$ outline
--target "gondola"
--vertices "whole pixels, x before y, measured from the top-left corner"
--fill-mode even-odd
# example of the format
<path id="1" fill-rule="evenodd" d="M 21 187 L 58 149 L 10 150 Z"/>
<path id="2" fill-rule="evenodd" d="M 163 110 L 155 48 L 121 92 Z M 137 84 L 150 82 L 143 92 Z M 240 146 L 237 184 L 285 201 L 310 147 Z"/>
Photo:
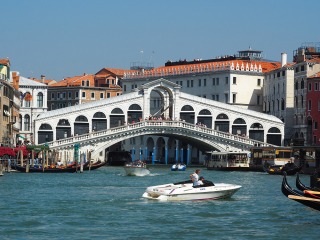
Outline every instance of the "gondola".
<path id="1" fill-rule="evenodd" d="M 318 188 L 314 188 L 306 186 L 300 181 L 299 174 L 297 174 L 296 181 L 296 187 L 300 190 L 302 191 L 307 190 L 316 191 L 320 191 L 320 189 Z"/>
<path id="2" fill-rule="evenodd" d="M 283 174 L 285 171 L 287 175 L 294 175 L 299 172 L 300 172 L 303 166 L 296 166 L 296 165 L 292 163 L 288 163 L 282 166 L 278 165 L 272 165 L 266 166 L 264 165 L 263 167 L 265 171 L 266 172 L 271 175 L 283 175 Z"/>
<path id="3" fill-rule="evenodd" d="M 83 169 L 85 171 L 90 170 L 94 170 L 106 165 L 107 165 L 107 162 L 103 162 L 99 161 L 95 163 L 90 166 L 89 164 L 85 165 Z"/>
<path id="4" fill-rule="evenodd" d="M 288 183 L 286 178 L 286 174 L 284 171 L 283 176 L 282 186 L 281 189 L 283 194 L 290 199 L 294 200 L 304 205 L 317 210 L 320 211 L 320 199 L 313 198 L 309 197 L 306 197 L 303 192 L 296 190 L 291 188 Z"/>
<path id="5" fill-rule="evenodd" d="M 63 173 L 67 172 L 70 173 L 78 171 L 76 167 L 56 168 L 43 168 L 45 169 L 38 167 L 29 167 L 29 172 L 32 173 Z M 17 171 L 24 172 L 24 173 L 27 172 L 27 168 L 24 166 L 15 165 L 15 167 L 14 167 Z"/>

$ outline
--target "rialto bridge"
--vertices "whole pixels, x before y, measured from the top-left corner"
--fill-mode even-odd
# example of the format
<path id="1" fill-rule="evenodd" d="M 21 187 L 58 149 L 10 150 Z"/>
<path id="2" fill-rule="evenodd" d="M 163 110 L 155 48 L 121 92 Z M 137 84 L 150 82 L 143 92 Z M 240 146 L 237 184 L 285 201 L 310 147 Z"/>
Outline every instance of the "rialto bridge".
<path id="1" fill-rule="evenodd" d="M 248 150 L 253 146 L 282 145 L 284 134 L 284 123 L 276 117 L 188 94 L 180 91 L 181 86 L 163 79 L 159 79 L 143 85 L 131 92 L 120 96 L 46 112 L 36 118 L 34 124 L 36 144 L 48 144 L 50 149 L 59 151 L 65 160 L 73 159 L 75 146 L 79 147 L 81 153 L 86 154 L 90 153 L 91 159 L 98 160 L 106 160 L 106 150 L 115 145 L 121 143 L 121 147 L 131 151 L 136 159 L 145 159 L 151 156 L 164 162 L 184 161 L 189 163 L 200 158 L 200 152 L 211 151 L 237 151 Z"/>

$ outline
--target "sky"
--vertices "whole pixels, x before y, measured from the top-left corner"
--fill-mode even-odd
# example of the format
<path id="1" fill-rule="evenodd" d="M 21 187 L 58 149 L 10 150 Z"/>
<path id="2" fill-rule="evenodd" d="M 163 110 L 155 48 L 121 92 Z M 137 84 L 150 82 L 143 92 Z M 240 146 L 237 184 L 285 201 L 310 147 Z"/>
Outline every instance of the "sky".
<path id="1" fill-rule="evenodd" d="M 21 76 L 39 78 L 42 74 L 48 79 L 59 81 L 65 78 L 85 74 L 94 74 L 104 68 L 112 68 L 129 69 L 133 62 L 147 62 L 156 67 L 163 66 L 168 60 L 177 61 L 181 59 L 192 60 L 197 58 L 204 59 L 211 59 L 220 56 L 237 54 L 241 50 L 253 49 L 263 51 L 264 58 L 272 60 L 280 61 L 282 52 L 288 53 L 288 62 L 292 61 L 293 51 L 306 42 L 320 42 L 320 1 L 316 0 L 241 0 L 160 0 L 22 0 L 0 0 L 1 11 L 0 18 L 2 23 L 0 35 L 0 58 L 9 58 L 12 71 L 18 71 Z"/>

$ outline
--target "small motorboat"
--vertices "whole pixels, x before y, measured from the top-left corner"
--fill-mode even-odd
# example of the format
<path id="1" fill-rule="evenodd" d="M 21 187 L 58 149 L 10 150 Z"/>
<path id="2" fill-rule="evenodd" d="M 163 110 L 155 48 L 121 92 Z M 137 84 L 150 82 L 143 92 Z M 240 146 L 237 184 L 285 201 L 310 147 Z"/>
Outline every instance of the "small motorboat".
<path id="1" fill-rule="evenodd" d="M 180 182 L 148 187 L 142 197 L 147 199 L 169 201 L 173 201 L 196 200 L 214 200 L 226 198 L 230 197 L 241 188 L 241 186 L 232 184 L 222 183 L 217 183 L 213 184 L 211 181 L 207 181 L 202 185 L 194 187 L 190 179 L 189 181 Z"/>
<path id="2" fill-rule="evenodd" d="M 181 163 L 175 163 L 177 164 L 173 164 L 171 168 L 171 171 L 185 171 L 186 169 L 186 165 Z"/>
<path id="3" fill-rule="evenodd" d="M 124 169 L 126 173 L 126 175 L 131 176 L 144 176 L 150 174 L 150 171 L 148 170 L 145 162 L 138 160 L 139 161 L 129 162 L 124 165 Z"/>

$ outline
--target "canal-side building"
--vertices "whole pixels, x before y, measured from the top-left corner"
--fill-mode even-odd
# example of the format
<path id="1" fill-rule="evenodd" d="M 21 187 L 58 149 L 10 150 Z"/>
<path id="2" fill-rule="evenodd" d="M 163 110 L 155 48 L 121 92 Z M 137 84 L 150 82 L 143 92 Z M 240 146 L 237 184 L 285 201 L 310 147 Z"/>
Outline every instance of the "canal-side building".
<path id="1" fill-rule="evenodd" d="M 308 129 L 307 140 L 306 138 L 307 145 L 314 145 L 319 146 L 320 144 L 320 126 L 319 128 L 320 120 L 320 72 L 317 73 L 307 78 L 307 100 L 306 98 L 307 105 L 306 112 Z"/>
<path id="2" fill-rule="evenodd" d="M 12 146 L 16 145 L 16 137 L 18 133 L 16 128 L 13 127 L 16 122 L 17 116 L 19 109 L 19 105 L 17 102 L 18 91 L 14 88 L 10 82 L 11 80 L 10 67 L 10 63 L 9 59 L 0 59 L 0 108 L 1 112 L 0 123 L 1 130 L 0 131 L 0 141 L 1 145 L 6 146 Z"/>
<path id="3" fill-rule="evenodd" d="M 307 101 L 308 86 L 307 81 L 309 77 L 314 75 L 320 71 L 320 43 L 315 44 L 313 43 L 306 43 L 294 51 L 294 59 L 293 59 L 295 63 L 293 67 L 294 69 L 294 120 L 292 140 L 291 139 L 292 145 L 302 146 L 311 144 L 312 134 L 311 121 L 308 120 Z"/>
<path id="4" fill-rule="evenodd" d="M 265 79 L 263 89 L 263 112 L 277 117 L 282 120 L 285 124 L 285 136 L 284 145 L 289 145 L 293 133 L 294 115 L 294 66 L 293 68 L 294 63 L 287 63 L 287 54 L 282 52 L 281 57 L 281 67 L 273 70 L 265 74 Z"/>
<path id="5" fill-rule="evenodd" d="M 17 137 L 17 144 L 19 145 L 34 144 L 34 121 L 38 115 L 47 111 L 47 91 L 48 87 L 46 84 L 21 76 L 16 72 L 13 73 L 14 79 L 13 84 L 14 86 L 18 85 L 18 89 L 20 100 L 20 106 L 19 117 L 17 118 L 18 122 L 19 133 Z"/>
<path id="6" fill-rule="evenodd" d="M 122 81 L 123 93 L 129 92 L 138 87 L 148 82 L 163 76 L 170 81 L 179 85 L 182 87 L 181 91 L 201 97 L 211 99 L 217 101 L 234 105 L 247 109 L 262 112 L 263 100 L 263 93 L 262 89 L 264 81 L 264 74 L 280 67 L 280 62 L 266 60 L 262 58 L 262 51 L 249 49 L 247 50 L 239 51 L 238 55 L 232 56 L 227 56 L 206 60 L 196 59 L 192 61 L 181 60 L 175 62 L 169 61 L 162 67 L 154 68 L 147 70 L 143 68 L 135 71 L 130 70 L 126 72 Z M 152 96 L 154 102 L 155 114 L 163 103 L 161 98 L 155 92 Z"/>
<path id="7" fill-rule="evenodd" d="M 238 55 L 230 56 L 226 56 L 208 60 L 196 59 L 192 61 L 181 60 L 176 62 L 169 61 L 162 67 L 148 69 L 140 68 L 132 69 L 126 72 L 123 78 L 122 83 L 123 94 L 128 93 L 155 79 L 162 77 L 173 83 L 181 86 L 180 91 L 203 98 L 217 101 L 249 110 L 255 110 L 251 112 L 258 115 L 262 112 L 263 106 L 263 87 L 265 74 L 280 67 L 280 62 L 265 60 L 262 56 L 262 51 L 254 50 L 250 48 L 247 50 L 239 51 Z M 200 111 L 189 106 L 184 106 L 181 110 L 180 119 L 189 123 L 196 124 L 224 132 L 229 132 L 236 135 L 247 136 L 247 132 L 244 127 L 244 121 L 237 119 L 233 124 L 239 125 L 239 128 L 230 130 L 226 123 L 229 122 L 229 117 L 225 114 L 220 114 L 214 120 L 217 124 L 213 125 L 210 121 L 212 112 L 204 110 Z M 167 109 L 169 108 L 170 96 L 163 97 L 154 90 L 150 95 L 150 118 L 169 118 L 165 114 Z M 147 142 L 151 139 L 155 142 L 161 141 L 162 137 L 152 136 L 148 136 L 141 139 L 134 139 L 124 142 L 123 147 L 127 150 L 137 149 L 136 143 L 141 142 Z M 255 138 L 254 133 L 262 130 L 262 126 L 258 124 L 249 127 L 252 131 L 251 137 Z M 201 157 L 199 151 L 197 156 Z"/>
<path id="8" fill-rule="evenodd" d="M 103 84 L 100 77 L 96 78 L 96 76 L 92 74 L 84 74 L 81 76 L 77 76 L 66 78 L 56 83 L 49 85 L 48 90 L 48 110 L 52 110 L 59 109 L 84 103 L 109 98 L 114 96 L 121 95 L 122 91 L 120 86 L 116 84 L 117 83 L 112 84 L 112 79 L 110 84 L 105 83 L 110 79 L 107 79 Z"/>

